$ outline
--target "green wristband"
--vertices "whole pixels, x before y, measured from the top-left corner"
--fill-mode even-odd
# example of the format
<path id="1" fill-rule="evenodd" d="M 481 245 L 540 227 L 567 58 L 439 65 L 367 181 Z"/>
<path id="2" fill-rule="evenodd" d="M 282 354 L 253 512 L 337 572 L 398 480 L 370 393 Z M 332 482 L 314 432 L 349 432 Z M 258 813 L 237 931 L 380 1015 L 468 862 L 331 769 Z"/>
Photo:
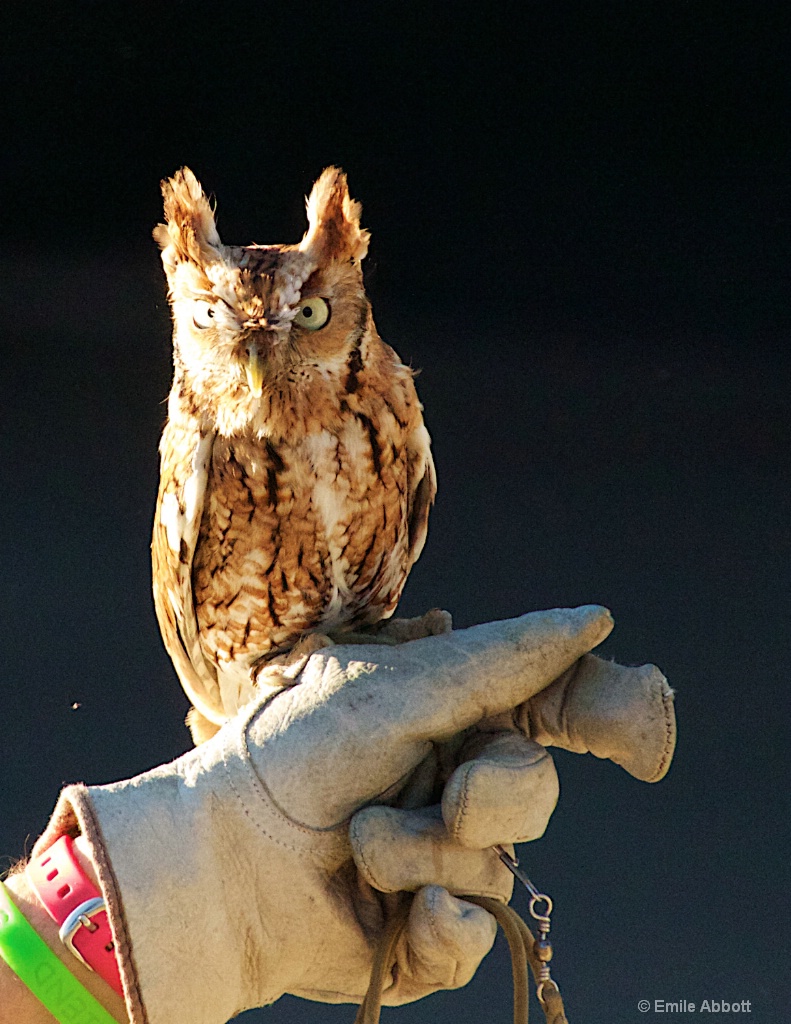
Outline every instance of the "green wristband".
<path id="1" fill-rule="evenodd" d="M 84 987 L 33 928 L 13 902 L 6 886 L 0 880 L 0 956 L 27 987 L 60 1024 L 117 1024 L 116 1020 Z"/>

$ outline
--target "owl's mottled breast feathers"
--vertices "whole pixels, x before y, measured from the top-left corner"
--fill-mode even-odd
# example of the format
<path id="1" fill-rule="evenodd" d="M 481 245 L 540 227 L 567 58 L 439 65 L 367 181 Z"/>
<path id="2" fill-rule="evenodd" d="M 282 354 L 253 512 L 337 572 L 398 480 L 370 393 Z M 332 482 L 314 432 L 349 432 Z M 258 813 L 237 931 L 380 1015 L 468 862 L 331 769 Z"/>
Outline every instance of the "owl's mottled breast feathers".
<path id="1" fill-rule="evenodd" d="M 359 227 L 360 206 L 350 198 L 343 173 L 330 167 L 315 185 L 308 202 L 309 229 L 299 245 L 226 247 L 220 241 L 209 204 L 195 178 L 185 169 L 164 185 L 166 222 L 154 231 L 163 253 L 174 317 L 174 380 L 161 447 L 161 478 L 153 541 L 155 603 L 165 642 L 187 693 L 202 715 L 218 724 L 252 696 L 257 667 L 272 654 L 289 648 L 306 632 L 372 624 L 391 615 L 425 539 L 428 513 L 436 488 L 429 442 L 411 372 L 377 335 L 359 264 L 368 249 L 368 233 Z"/>

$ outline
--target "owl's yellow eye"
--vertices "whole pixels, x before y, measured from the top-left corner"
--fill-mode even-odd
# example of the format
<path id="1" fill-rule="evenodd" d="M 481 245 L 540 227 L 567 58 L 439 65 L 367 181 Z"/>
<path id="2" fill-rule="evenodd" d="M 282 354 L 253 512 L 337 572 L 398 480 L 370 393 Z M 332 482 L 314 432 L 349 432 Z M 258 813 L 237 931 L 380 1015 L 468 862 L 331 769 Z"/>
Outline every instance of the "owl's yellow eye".
<path id="1" fill-rule="evenodd" d="M 194 301 L 192 313 L 194 326 L 200 329 L 205 329 L 213 326 L 216 322 L 216 311 L 213 304 L 203 299 L 199 299 Z"/>
<path id="2" fill-rule="evenodd" d="M 326 325 L 330 317 L 330 308 L 327 302 L 319 296 L 303 301 L 294 319 L 294 323 L 311 331 L 318 330 Z"/>

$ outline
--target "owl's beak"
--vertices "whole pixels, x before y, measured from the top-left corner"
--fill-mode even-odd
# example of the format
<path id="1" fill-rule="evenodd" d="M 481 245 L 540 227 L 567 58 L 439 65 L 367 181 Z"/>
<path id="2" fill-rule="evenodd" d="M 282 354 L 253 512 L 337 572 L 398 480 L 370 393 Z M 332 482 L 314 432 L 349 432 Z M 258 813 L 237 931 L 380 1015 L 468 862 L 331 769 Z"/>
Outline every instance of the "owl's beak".
<path id="1" fill-rule="evenodd" d="M 259 345 L 253 342 L 248 345 L 247 352 L 247 361 L 245 365 L 245 369 L 248 386 L 253 396 L 257 398 L 261 396 L 264 376 L 264 361 L 262 357 Z"/>

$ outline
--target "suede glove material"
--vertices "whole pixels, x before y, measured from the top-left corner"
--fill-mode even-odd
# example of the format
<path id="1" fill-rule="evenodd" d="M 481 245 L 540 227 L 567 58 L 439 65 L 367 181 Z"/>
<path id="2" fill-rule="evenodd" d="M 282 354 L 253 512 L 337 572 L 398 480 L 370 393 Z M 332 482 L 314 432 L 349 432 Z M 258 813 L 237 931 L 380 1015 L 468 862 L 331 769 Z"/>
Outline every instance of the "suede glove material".
<path id="1" fill-rule="evenodd" d="M 374 947 L 395 904 L 415 893 L 384 1002 L 396 1005 L 469 980 L 494 939 L 495 923 L 485 911 L 457 898 L 465 892 L 509 900 L 513 880 L 489 846 L 541 835 L 557 798 L 557 781 L 550 759 L 536 738 L 629 761 L 629 743 L 662 732 L 666 770 L 672 703 L 666 684 L 646 693 L 640 672 L 601 662 L 589 686 L 571 685 L 578 660 L 609 634 L 613 622 L 605 608 L 591 606 L 532 614 L 389 647 L 339 645 L 311 654 L 292 687 L 247 707 L 212 739 L 170 764 L 108 787 L 67 787 L 37 850 L 44 850 L 61 832 L 81 830 L 88 839 L 106 897 L 121 963 L 128 1010 L 133 1024 L 222 1024 L 244 1009 L 272 1002 L 285 992 L 328 1002 L 359 1002 L 368 985 Z M 564 710 L 551 697 L 539 714 L 524 708 L 558 683 L 569 692 Z M 613 716 L 610 684 L 617 676 L 630 725 Z M 582 727 L 573 708 L 579 692 Z M 490 726 L 505 717 L 510 727 Z"/>

